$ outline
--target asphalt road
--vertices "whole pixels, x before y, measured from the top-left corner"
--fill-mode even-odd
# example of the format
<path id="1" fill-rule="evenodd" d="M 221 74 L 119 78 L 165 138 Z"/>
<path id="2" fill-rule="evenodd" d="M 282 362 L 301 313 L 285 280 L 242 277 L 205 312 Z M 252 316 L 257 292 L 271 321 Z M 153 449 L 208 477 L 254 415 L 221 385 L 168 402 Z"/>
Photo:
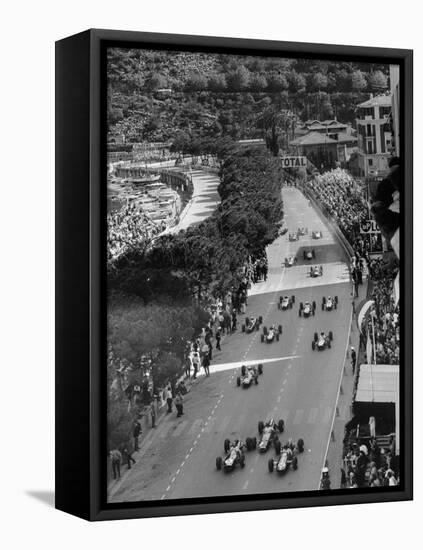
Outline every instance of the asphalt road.
<path id="1" fill-rule="evenodd" d="M 268 248 L 269 270 L 268 281 L 256 284 L 251 290 L 247 311 L 248 315 L 262 315 L 266 326 L 282 324 L 283 332 L 279 341 L 268 344 L 260 342 L 261 330 L 248 335 L 239 331 L 225 339 L 221 350 L 213 359 L 210 378 L 200 378 L 185 400 L 185 415 L 177 420 L 174 414 L 167 416 L 157 429 L 139 461 L 111 494 L 110 501 L 114 502 L 297 491 L 317 489 L 330 435 L 336 403 L 339 382 L 346 350 L 351 314 L 350 284 L 342 250 L 319 215 L 296 188 L 288 188 L 283 191 L 286 219 L 289 231 L 301 226 L 308 226 L 309 236 L 290 243 L 287 235 L 281 237 Z M 246 454 L 246 467 L 229 473 L 215 470 L 216 457 L 223 454 L 224 438 L 245 440 L 247 436 L 257 436 L 257 422 L 270 417 L 285 420 L 285 433 L 280 436 L 282 440 L 304 438 L 306 451 L 299 456 L 297 472 L 290 470 L 283 476 L 268 472 L 267 459 L 275 455 L 272 447 L 264 456 L 253 450 Z M 309 278 L 309 264 L 300 260 L 295 267 L 286 268 L 281 265 L 286 256 L 295 254 L 311 246 L 316 250 L 316 264 L 323 265 L 323 277 Z M 236 387 L 236 377 L 243 362 L 263 362 L 264 370 L 258 385 L 245 389 Z M 320 352 L 311 350 L 312 333 L 330 330 L 335 334 L 332 348 Z M 315 300 L 317 305 L 316 316 L 305 319 L 298 316 L 299 301 Z M 280 294 L 296 295 L 293 309 L 283 312 L 276 308 Z M 338 295 L 339 308 L 331 312 L 321 311 L 321 297 Z M 311 240 L 311 230 L 323 230 L 323 240 Z"/>

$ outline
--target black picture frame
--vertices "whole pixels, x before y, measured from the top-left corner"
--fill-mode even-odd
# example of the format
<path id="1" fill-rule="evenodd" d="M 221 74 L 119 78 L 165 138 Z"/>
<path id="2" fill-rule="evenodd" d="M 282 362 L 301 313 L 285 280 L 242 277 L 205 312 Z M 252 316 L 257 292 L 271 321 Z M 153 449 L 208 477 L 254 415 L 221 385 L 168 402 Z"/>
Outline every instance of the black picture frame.
<path id="1" fill-rule="evenodd" d="M 411 50 L 301 43 L 91 29 L 56 42 L 56 508 L 91 521 L 130 518 L 193 514 L 410 500 L 413 496 L 412 456 L 413 452 L 412 336 L 413 294 L 412 264 L 413 234 L 412 229 L 413 55 Z M 102 187 L 106 170 L 105 83 L 105 48 L 109 46 L 126 46 L 244 54 L 392 63 L 400 65 L 401 127 L 401 153 L 405 191 L 401 196 L 401 308 L 401 399 L 402 469 L 404 473 L 400 486 L 386 490 L 342 490 L 276 495 L 256 495 L 241 497 L 129 503 L 116 505 L 107 504 L 105 498 L 105 453 L 106 407 L 102 364 L 104 360 L 106 335 L 105 224 L 106 193 Z"/>

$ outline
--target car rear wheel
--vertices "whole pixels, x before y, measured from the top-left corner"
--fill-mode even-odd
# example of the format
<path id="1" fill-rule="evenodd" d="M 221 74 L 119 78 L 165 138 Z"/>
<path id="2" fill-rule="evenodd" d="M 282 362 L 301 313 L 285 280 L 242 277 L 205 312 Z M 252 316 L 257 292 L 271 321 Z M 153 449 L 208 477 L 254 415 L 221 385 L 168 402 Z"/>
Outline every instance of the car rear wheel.
<path id="1" fill-rule="evenodd" d="M 224 451 L 226 454 L 229 450 L 230 446 L 230 441 L 229 439 L 225 439 L 224 444 Z"/>
<path id="2" fill-rule="evenodd" d="M 333 339 L 333 332 L 331 331 L 329 331 L 329 340 L 332 341 Z"/>
<path id="3" fill-rule="evenodd" d="M 259 316 L 259 324 L 262 324 L 263 320 L 263 317 L 261 316 Z"/>
<path id="4" fill-rule="evenodd" d="M 314 332 L 314 341 L 317 342 L 318 338 L 318 333 L 316 332 Z"/>
<path id="5" fill-rule="evenodd" d="M 263 333 L 266 337 L 268 330 L 267 332 L 267 328 L 265 325 L 263 328 Z"/>
<path id="6" fill-rule="evenodd" d="M 264 334 L 261 334 L 261 341 L 263 344 L 264 340 Z"/>
<path id="7" fill-rule="evenodd" d="M 271 474 L 274 470 L 274 463 L 273 459 L 269 459 L 268 462 L 268 469 Z"/>
<path id="8" fill-rule="evenodd" d="M 253 437 L 252 440 L 253 449 L 256 449 L 257 445 L 257 441 L 256 437 Z"/>
<path id="9" fill-rule="evenodd" d="M 291 301 L 294 305 L 295 301 L 295 297 L 293 294 L 291 297 Z"/>
<path id="10" fill-rule="evenodd" d="M 241 384 L 241 380 L 239 376 L 237 378 L 237 386 L 239 387 Z"/>
<path id="11" fill-rule="evenodd" d="M 260 364 L 258 366 L 258 372 L 260 375 L 263 374 L 263 366 L 264 365 Z"/>
<path id="12" fill-rule="evenodd" d="M 245 333 L 246 329 L 246 328 L 245 324 L 242 324 L 242 332 Z"/>
<path id="13" fill-rule="evenodd" d="M 222 457 L 217 457 L 216 460 L 216 466 L 217 470 L 221 470 L 222 468 Z"/>
<path id="14" fill-rule="evenodd" d="M 297 447 L 299 452 L 302 453 L 304 450 L 304 440 L 301 438 L 300 438 L 297 443 Z"/>
<path id="15" fill-rule="evenodd" d="M 298 466 L 298 461 L 297 457 L 294 457 L 292 462 L 292 466 L 294 470 L 297 470 Z"/>
<path id="16" fill-rule="evenodd" d="M 282 419 L 281 418 L 278 422 L 278 428 L 279 432 L 283 433 L 284 431 L 284 420 Z"/>
<path id="17" fill-rule="evenodd" d="M 264 429 L 264 423 L 263 421 L 259 421 L 258 424 L 258 430 L 259 434 L 262 434 Z"/>
<path id="18" fill-rule="evenodd" d="M 303 302 L 300 302 L 300 310 L 303 310 Z"/>
<path id="19" fill-rule="evenodd" d="M 252 441 L 250 437 L 247 437 L 246 440 L 246 446 L 248 451 L 252 450 Z"/>
<path id="20" fill-rule="evenodd" d="M 279 334 L 282 334 L 282 325 L 280 325 L 279 324 L 278 329 Z"/>
<path id="21" fill-rule="evenodd" d="M 241 370 L 242 376 L 245 376 L 246 370 L 246 366 L 244 365 L 242 365 Z"/>

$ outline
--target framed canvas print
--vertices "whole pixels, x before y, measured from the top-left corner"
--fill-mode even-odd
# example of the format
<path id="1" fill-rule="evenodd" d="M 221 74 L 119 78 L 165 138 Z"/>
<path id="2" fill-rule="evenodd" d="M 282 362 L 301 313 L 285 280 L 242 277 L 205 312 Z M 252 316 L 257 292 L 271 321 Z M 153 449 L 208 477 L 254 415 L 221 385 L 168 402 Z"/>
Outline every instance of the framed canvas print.
<path id="1" fill-rule="evenodd" d="M 95 30 L 91 30 L 56 42 L 56 307 L 56 508 L 90 520 L 97 520 L 403 500 L 412 499 L 412 51 L 405 50 Z"/>

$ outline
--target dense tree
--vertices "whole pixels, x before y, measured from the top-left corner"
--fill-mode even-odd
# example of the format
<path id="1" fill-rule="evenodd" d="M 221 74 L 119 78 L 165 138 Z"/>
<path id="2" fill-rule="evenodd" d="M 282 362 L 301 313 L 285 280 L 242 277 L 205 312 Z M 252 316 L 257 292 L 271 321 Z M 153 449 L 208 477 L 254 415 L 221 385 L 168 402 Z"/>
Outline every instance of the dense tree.
<path id="1" fill-rule="evenodd" d="M 268 90 L 273 93 L 274 92 L 280 92 L 288 89 L 288 82 L 286 76 L 282 74 L 274 73 L 273 72 L 268 79 Z"/>
<path id="2" fill-rule="evenodd" d="M 368 80 L 368 84 L 370 89 L 374 91 L 381 91 L 386 89 L 388 80 L 386 75 L 380 70 L 376 70 L 369 75 Z"/>
<path id="3" fill-rule="evenodd" d="M 207 78 L 203 75 L 196 73 L 192 73 L 188 78 L 185 83 L 185 90 L 188 91 L 199 91 L 207 89 L 208 85 L 208 83 Z"/>
<path id="4" fill-rule="evenodd" d="M 365 76 L 362 71 L 358 70 L 355 70 L 351 75 L 351 82 L 352 90 L 356 91 L 360 91 L 364 90 L 367 86 L 367 82 Z"/>
<path id="5" fill-rule="evenodd" d="M 246 89 L 249 87 L 250 79 L 250 72 L 247 68 L 241 65 L 234 70 L 227 74 L 227 85 L 229 90 L 236 91 L 241 91 Z"/>
<path id="6" fill-rule="evenodd" d="M 254 91 L 255 92 L 260 92 L 264 91 L 267 87 L 268 85 L 268 81 L 263 75 L 257 74 L 253 76 L 252 77 L 249 86 L 250 90 Z"/>
<path id="7" fill-rule="evenodd" d="M 214 73 L 209 76 L 208 81 L 208 86 L 211 91 L 218 92 L 223 91 L 226 89 L 227 85 L 226 78 L 224 74 L 216 73 Z"/>
<path id="8" fill-rule="evenodd" d="M 308 85 L 309 89 L 314 92 L 324 90 L 327 88 L 328 82 L 327 76 L 320 72 L 311 75 Z"/>
<path id="9" fill-rule="evenodd" d="M 151 75 L 151 77 L 147 80 L 146 85 L 147 89 L 153 91 L 167 87 L 167 80 L 164 75 L 163 75 L 159 73 L 155 73 Z"/>

